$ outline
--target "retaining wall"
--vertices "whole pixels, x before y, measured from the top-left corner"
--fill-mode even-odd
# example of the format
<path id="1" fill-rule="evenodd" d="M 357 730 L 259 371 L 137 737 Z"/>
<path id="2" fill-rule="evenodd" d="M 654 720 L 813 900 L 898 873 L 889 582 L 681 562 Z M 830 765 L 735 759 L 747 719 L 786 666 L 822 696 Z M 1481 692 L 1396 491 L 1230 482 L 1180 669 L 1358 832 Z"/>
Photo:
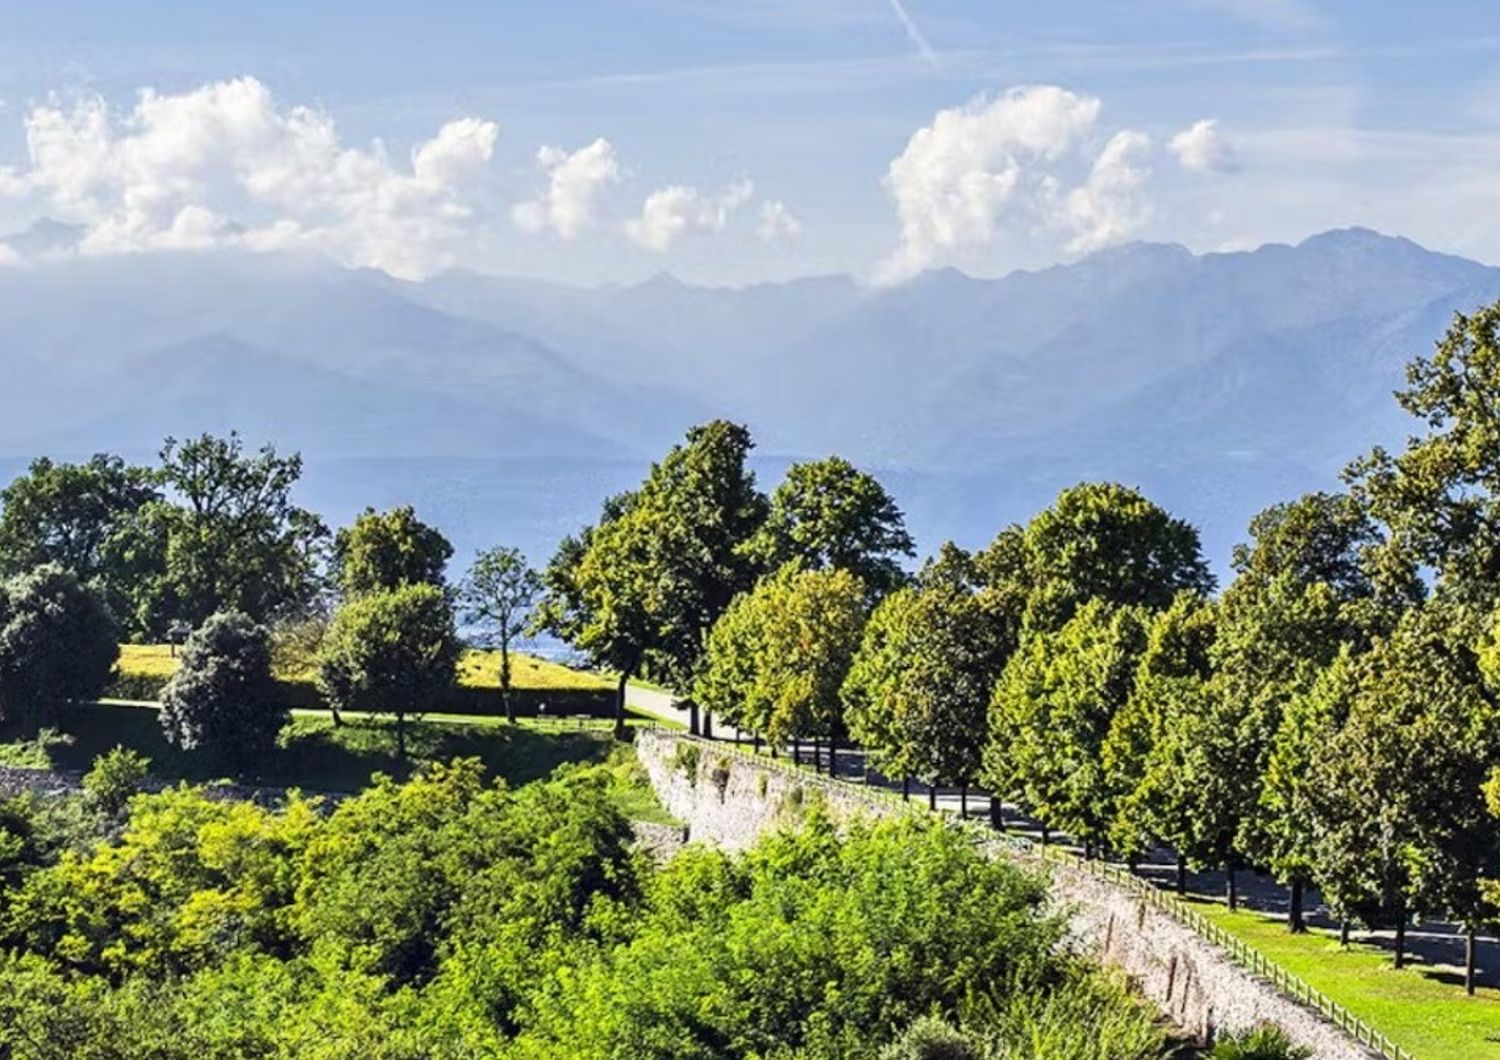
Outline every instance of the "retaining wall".
<path id="1" fill-rule="evenodd" d="M 1311 1008 L 1287 998 L 1270 981 L 1243 968 L 1229 954 L 1131 888 L 1094 875 L 1082 865 L 1040 858 L 998 838 L 986 842 L 996 856 L 1008 856 L 1050 875 L 1053 903 L 1069 912 L 1072 941 L 1078 950 L 1124 972 L 1137 990 L 1179 1026 L 1205 1040 L 1267 1021 L 1281 1026 L 1297 1043 L 1310 1049 L 1315 1060 L 1371 1060 L 1382 1055 L 1359 1044 Z M 736 851 L 751 846 L 763 833 L 800 820 L 810 802 L 818 802 L 836 819 L 865 815 L 885 816 L 922 811 L 885 794 L 800 771 L 707 742 L 660 730 L 641 730 L 636 737 L 636 750 L 662 803 L 672 815 L 685 822 L 688 837 Z"/>

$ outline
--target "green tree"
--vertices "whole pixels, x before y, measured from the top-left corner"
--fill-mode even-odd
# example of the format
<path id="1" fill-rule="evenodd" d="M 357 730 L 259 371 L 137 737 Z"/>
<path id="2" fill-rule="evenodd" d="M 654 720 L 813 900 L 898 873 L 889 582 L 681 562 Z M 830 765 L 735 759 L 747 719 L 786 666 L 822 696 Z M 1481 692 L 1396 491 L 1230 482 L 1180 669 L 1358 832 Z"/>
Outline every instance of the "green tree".
<path id="1" fill-rule="evenodd" d="M 1198 531 L 1186 522 L 1173 517 L 1133 489 L 1111 483 L 1086 483 L 1064 490 L 1051 507 L 1038 514 L 1025 528 L 1021 541 L 1026 577 L 1032 587 L 1027 624 L 1046 629 L 1058 629 L 1082 603 L 1096 599 L 1119 605 L 1165 609 L 1182 590 L 1205 594 L 1213 588 L 1213 578 L 1201 553 Z"/>
<path id="2" fill-rule="evenodd" d="M 191 635 L 181 653 L 180 665 L 163 690 L 161 722 L 167 741 L 184 750 L 197 752 L 225 765 L 243 767 L 263 760 L 275 746 L 277 736 L 291 716 L 272 677 L 270 637 L 268 631 L 240 612 L 221 612 L 212 616 Z"/>
<path id="3" fill-rule="evenodd" d="M 915 776 L 930 785 L 974 783 L 978 778 L 987 728 L 987 711 L 994 684 L 1016 644 L 1019 615 L 1005 607 L 1005 598 L 980 582 L 980 573 L 972 558 L 949 543 L 924 569 L 915 585 L 897 590 L 880 602 L 870 618 L 843 690 L 850 732 L 870 754 L 873 765 L 888 776 Z"/>
<path id="4" fill-rule="evenodd" d="M 515 548 L 496 547 L 479 554 L 470 569 L 460 590 L 460 600 L 465 621 L 479 630 L 484 642 L 498 649 L 500 656 L 499 681 L 507 718 L 514 724 L 515 718 L 511 697 L 511 645 L 529 626 L 533 605 L 544 589 L 542 579 L 527 563 L 523 554 Z"/>
<path id="5" fill-rule="evenodd" d="M 300 613 L 313 605 L 318 597 L 327 530 L 315 515 L 292 504 L 291 492 L 302 472 L 301 456 L 281 457 L 271 445 L 247 454 L 237 434 L 222 439 L 207 435 L 181 442 L 169 438 L 162 449 L 160 477 L 172 500 L 147 507 L 146 519 L 158 525 L 167 543 L 166 570 L 149 594 L 157 627 L 165 615 L 196 627 L 216 611 L 239 610 L 259 622 Z"/>
<path id="6" fill-rule="evenodd" d="M 1091 850 L 1106 839 L 1115 816 L 1114 795 L 1103 767 L 1102 748 L 1117 713 L 1125 706 L 1134 688 L 1135 673 L 1146 646 L 1151 615 L 1141 607 L 1115 605 L 1098 598 L 1079 606 L 1072 618 L 1055 632 L 1030 632 L 1010 660 L 996 686 L 992 699 L 990 736 L 985 753 L 985 780 L 995 794 L 1016 793 L 1046 825 L 1063 829 Z"/>
<path id="7" fill-rule="evenodd" d="M 410 506 L 401 506 L 382 513 L 368 508 L 358 516 L 351 526 L 340 529 L 334 537 L 332 559 L 335 580 L 346 598 L 413 584 L 445 585 L 444 571 L 453 551 L 452 546 L 440 531 L 418 519 Z"/>
<path id="8" fill-rule="evenodd" d="M 544 577 L 549 596 L 543 607 L 543 627 L 566 639 L 600 666 L 618 672 L 617 725 L 623 730 L 626 687 L 645 665 L 680 693 L 691 689 L 709 630 L 737 593 L 754 583 L 754 565 L 741 547 L 764 521 L 766 504 L 745 464 L 752 442 L 744 427 L 721 420 L 694 428 L 651 472 L 638 491 L 607 501 L 600 523 L 565 541 Z"/>
<path id="9" fill-rule="evenodd" d="M 454 626 L 452 607 L 445 591 L 433 585 L 420 584 L 364 595 L 343 606 L 332 621 L 319 656 L 317 686 L 333 710 L 392 714 L 396 722 L 398 753 L 405 758 L 407 719 L 441 702 L 454 686 L 461 649 Z"/>
<path id="10" fill-rule="evenodd" d="M 1394 631 L 1357 660 L 1347 718 L 1332 737 L 1315 745 L 1308 775 L 1320 886 L 1335 905 L 1369 922 L 1386 922 L 1396 927 L 1396 967 L 1403 965 L 1405 924 L 1412 913 L 1448 914 L 1471 925 L 1485 918 L 1480 882 L 1493 851 L 1493 822 L 1484 811 L 1483 786 L 1500 754 L 1500 714 L 1484 685 L 1463 610 L 1447 604 L 1430 604 L 1406 613 Z"/>
<path id="11" fill-rule="evenodd" d="M 782 483 L 771 494 L 767 518 L 757 533 L 745 543 L 745 550 L 767 571 L 773 571 L 795 559 L 809 569 L 837 568 L 851 571 L 878 598 L 901 584 L 906 578 L 900 562 L 916 553 L 899 508 L 877 480 L 840 457 L 791 465 Z"/>
<path id="12" fill-rule="evenodd" d="M 119 457 L 99 453 L 83 464 L 58 463 L 42 457 L 32 462 L 26 474 L 17 478 L 0 493 L 0 577 L 12 577 L 44 564 L 55 564 L 75 574 L 81 582 L 99 587 L 112 608 L 122 620 L 131 614 L 130 587 L 137 570 L 126 562 L 133 521 L 141 508 L 162 498 L 149 469 L 126 465 Z"/>
<path id="13" fill-rule="evenodd" d="M 865 587 L 851 572 L 843 570 L 804 570 L 794 561 L 733 601 L 709 634 L 705 660 L 694 689 L 699 702 L 738 724 L 779 742 L 791 738 L 840 737 L 843 727 L 841 689 L 860 638 L 865 616 Z"/>
<path id="14" fill-rule="evenodd" d="M 1407 387 L 1396 394 L 1400 406 L 1424 425 L 1399 454 L 1378 447 L 1346 469 L 1345 476 L 1356 499 L 1391 532 L 1386 550 L 1416 562 L 1435 570 L 1445 591 L 1469 598 L 1487 608 L 1495 606 L 1495 586 L 1500 584 L 1500 414 L 1500 302 L 1468 314 L 1458 314 L 1431 357 L 1418 357 L 1406 366 Z"/>
<path id="15" fill-rule="evenodd" d="M 119 627 L 98 595 L 81 584 L 74 573 L 49 563 L 0 586 L 0 718 L 38 722 L 64 703 L 95 700 L 107 689 L 118 654 Z"/>

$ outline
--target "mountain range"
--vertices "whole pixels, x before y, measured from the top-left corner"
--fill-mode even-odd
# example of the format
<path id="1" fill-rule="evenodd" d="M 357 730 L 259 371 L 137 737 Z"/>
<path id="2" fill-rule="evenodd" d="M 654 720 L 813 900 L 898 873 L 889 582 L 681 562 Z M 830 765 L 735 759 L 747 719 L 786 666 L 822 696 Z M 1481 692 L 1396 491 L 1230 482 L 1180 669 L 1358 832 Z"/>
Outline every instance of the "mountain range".
<path id="1" fill-rule="evenodd" d="M 1398 442 L 1411 427 L 1391 397 L 1409 358 L 1429 350 L 1454 313 L 1500 298 L 1500 270 L 1360 228 L 1327 232 L 1296 244 L 1198 256 L 1177 245 L 1131 244 L 1052 268 L 986 280 L 942 269 L 889 289 L 834 275 L 733 289 L 695 287 L 664 274 L 638 285 L 583 288 L 454 272 L 418 284 L 308 258 L 215 251 L 90 258 L 67 253 L 68 227 L 49 221 L 9 241 L 32 264 L 0 271 L 0 476 L 9 477 L 37 453 L 75 459 L 101 449 L 147 459 L 165 436 L 237 429 L 249 440 L 302 451 L 308 465 L 301 500 L 338 524 L 366 504 L 411 503 L 451 535 L 462 557 L 483 544 L 514 542 L 542 561 L 557 538 L 593 517 L 604 494 L 630 485 L 690 424 L 721 414 L 748 422 L 758 441 L 757 468 L 768 487 L 791 460 L 838 452 L 880 475 L 905 509 L 924 551 L 948 538 L 978 546 L 1006 523 L 1026 518 L 1071 482 L 1097 477 L 1133 484 L 1203 528 L 1205 547 L 1220 573 L 1251 515 L 1270 502 L 1336 484 L 1340 467 L 1376 442 Z"/>

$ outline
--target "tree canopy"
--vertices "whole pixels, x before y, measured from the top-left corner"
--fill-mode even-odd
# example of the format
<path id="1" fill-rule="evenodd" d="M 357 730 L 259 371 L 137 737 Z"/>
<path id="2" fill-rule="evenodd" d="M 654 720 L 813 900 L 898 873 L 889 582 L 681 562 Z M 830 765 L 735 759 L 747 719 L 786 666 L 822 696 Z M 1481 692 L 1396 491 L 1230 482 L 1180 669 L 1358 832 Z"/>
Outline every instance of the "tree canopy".
<path id="1" fill-rule="evenodd" d="M 452 545 L 441 532 L 417 518 L 411 506 L 401 506 L 382 513 L 368 508 L 358 516 L 353 524 L 338 531 L 333 540 L 332 563 L 334 579 L 345 596 L 351 597 L 412 584 L 445 585 L 445 566 L 453 553 Z"/>

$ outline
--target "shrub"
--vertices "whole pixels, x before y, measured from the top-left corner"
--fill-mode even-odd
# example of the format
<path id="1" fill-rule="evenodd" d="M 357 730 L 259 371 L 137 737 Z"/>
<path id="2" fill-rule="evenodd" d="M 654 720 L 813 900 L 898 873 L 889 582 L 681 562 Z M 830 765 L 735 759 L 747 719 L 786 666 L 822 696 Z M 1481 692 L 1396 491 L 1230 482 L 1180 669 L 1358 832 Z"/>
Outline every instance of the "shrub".
<path id="1" fill-rule="evenodd" d="M 1249 1030 L 1221 1038 L 1208 1054 L 1209 1060 L 1306 1060 L 1313 1055 L 1311 1049 L 1295 1045 L 1283 1029 L 1273 1024 L 1261 1024 Z"/>
<path id="2" fill-rule="evenodd" d="M 901 1037 L 881 1051 L 879 1060 L 980 1060 L 980 1056 L 966 1035 L 936 1017 L 923 1017 L 912 1024 Z"/>
<path id="3" fill-rule="evenodd" d="M 64 702 L 97 699 L 108 685 L 118 653 L 119 627 L 98 595 L 81 584 L 73 574 L 55 565 L 44 565 L 0 587 L 0 714 L 7 719 L 44 717 Z"/>
<path id="4" fill-rule="evenodd" d="M 696 786 L 697 775 L 700 758 L 700 748 L 694 744 L 679 743 L 675 749 L 674 758 L 674 764 L 685 776 L 691 785 Z"/>
<path id="5" fill-rule="evenodd" d="M 82 782 L 86 800 L 92 807 L 113 818 L 122 812 L 131 796 L 137 792 L 148 774 L 150 760 L 136 751 L 117 746 L 110 751 L 97 757 Z"/>
<path id="6" fill-rule="evenodd" d="M 180 666 L 163 690 L 162 724 L 168 742 L 185 750 L 204 752 L 228 764 L 244 765 L 268 753 L 274 747 L 277 735 L 290 716 L 277 693 L 271 674 L 271 658 L 268 632 L 242 613 L 228 612 L 213 615 L 189 639 L 183 651 Z"/>

